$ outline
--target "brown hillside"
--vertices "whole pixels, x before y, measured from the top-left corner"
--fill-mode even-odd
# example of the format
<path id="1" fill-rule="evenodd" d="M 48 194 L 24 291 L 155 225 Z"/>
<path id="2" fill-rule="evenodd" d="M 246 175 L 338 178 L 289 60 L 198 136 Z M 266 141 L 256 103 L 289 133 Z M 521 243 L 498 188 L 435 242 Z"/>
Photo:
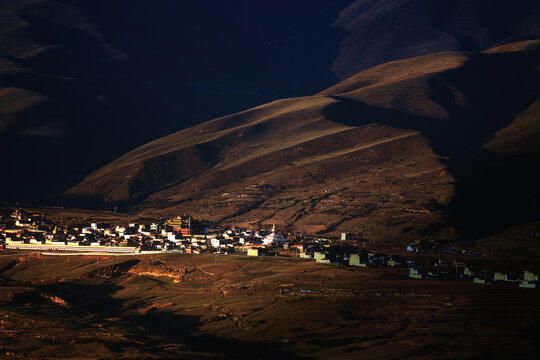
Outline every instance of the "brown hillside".
<path id="1" fill-rule="evenodd" d="M 506 149 L 533 140 L 526 132 L 515 130 L 511 139 L 504 136 L 505 127 L 521 127 L 523 114 L 532 113 L 527 118 L 534 125 L 535 102 L 540 96 L 538 68 L 540 41 L 530 41 L 513 45 L 513 51 L 502 50 L 483 53 L 452 52 L 435 54 L 385 64 L 366 70 L 315 96 L 280 100 L 187 129 L 149 143 L 125 155 L 89 176 L 67 193 L 70 197 L 92 199 L 129 207 L 135 213 L 188 213 L 216 220 L 235 223 L 278 223 L 302 229 L 330 232 L 360 230 L 370 237 L 403 238 L 429 234 L 453 236 L 456 230 L 476 235 L 528 219 L 534 206 L 523 194 L 536 191 L 533 180 L 535 155 L 526 154 L 509 156 L 482 146 L 492 138 L 504 137 Z"/>
<path id="2" fill-rule="evenodd" d="M 2 168 L 7 175 L 0 178 L 0 198 L 5 201 L 63 206 L 57 196 L 118 157 L 150 141 L 209 120 L 283 98 L 311 95 L 368 68 L 392 61 L 445 51 L 478 51 L 508 43 L 540 37 L 540 2 L 533 0 L 510 2 L 506 0 L 268 0 L 246 1 L 58 0 L 2 0 L 0 4 L 0 153 L 7 154 L 2 160 Z"/>

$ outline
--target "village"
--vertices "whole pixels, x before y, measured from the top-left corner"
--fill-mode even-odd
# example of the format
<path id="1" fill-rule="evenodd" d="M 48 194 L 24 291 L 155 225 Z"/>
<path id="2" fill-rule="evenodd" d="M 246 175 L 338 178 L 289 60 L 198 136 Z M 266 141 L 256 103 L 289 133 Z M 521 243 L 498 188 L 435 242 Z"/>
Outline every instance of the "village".
<path id="1" fill-rule="evenodd" d="M 0 250 L 49 251 L 61 254 L 120 255 L 155 253 L 242 255 L 253 257 L 287 257 L 313 260 L 322 264 L 370 268 L 402 268 L 407 278 L 422 280 L 468 280 L 478 284 L 516 284 L 521 288 L 533 289 L 537 287 L 538 275 L 527 269 L 520 271 L 496 271 L 469 264 L 462 260 L 457 260 L 457 256 L 467 253 L 478 256 L 488 256 L 488 254 L 463 250 L 458 251 L 455 247 L 439 248 L 436 241 L 423 239 L 409 244 L 403 253 L 392 255 L 369 251 L 360 234 L 342 233 L 339 239 L 322 238 L 314 235 L 291 232 L 281 235 L 274 226 L 266 230 L 254 230 L 220 226 L 209 221 L 197 219 L 190 216 L 178 216 L 145 224 L 131 223 L 121 225 L 99 222 L 62 226 L 46 219 L 42 213 L 3 209 L 0 223 Z"/>

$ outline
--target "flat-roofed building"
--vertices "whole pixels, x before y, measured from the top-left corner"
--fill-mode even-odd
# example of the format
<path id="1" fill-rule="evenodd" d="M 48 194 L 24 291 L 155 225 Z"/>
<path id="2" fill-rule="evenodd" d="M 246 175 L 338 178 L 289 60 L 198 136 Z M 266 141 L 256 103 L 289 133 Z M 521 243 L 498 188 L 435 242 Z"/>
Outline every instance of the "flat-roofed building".
<path id="1" fill-rule="evenodd" d="M 413 268 L 410 268 L 409 271 L 409 277 L 415 279 L 422 279 L 422 276 L 417 269 Z"/>
<path id="2" fill-rule="evenodd" d="M 533 273 L 529 271 L 525 271 L 524 276 L 524 280 L 527 281 L 538 281 L 538 275 L 536 275 Z"/>
<path id="3" fill-rule="evenodd" d="M 528 282 L 529 281 L 522 281 L 519 285 L 520 288 L 536 288 L 536 284 Z"/>
<path id="4" fill-rule="evenodd" d="M 252 248 L 248 248 L 247 253 L 248 256 L 265 256 L 269 253 L 268 252 L 266 248 L 258 247 L 254 247 Z"/>
<path id="5" fill-rule="evenodd" d="M 349 264 L 350 266 L 367 267 L 367 263 L 365 263 L 361 262 L 361 259 L 359 254 L 351 254 L 349 257 Z"/>

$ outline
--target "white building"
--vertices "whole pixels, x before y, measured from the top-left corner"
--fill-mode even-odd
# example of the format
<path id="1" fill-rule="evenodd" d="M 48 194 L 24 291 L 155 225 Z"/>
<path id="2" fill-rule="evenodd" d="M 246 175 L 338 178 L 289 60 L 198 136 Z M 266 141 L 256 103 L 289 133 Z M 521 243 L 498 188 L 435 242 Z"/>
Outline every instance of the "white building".
<path id="1" fill-rule="evenodd" d="M 281 235 L 276 233 L 275 230 L 275 225 L 274 225 L 271 233 L 265 237 L 264 236 L 263 243 L 265 245 L 272 245 L 270 244 L 278 245 L 282 245 L 286 243 L 287 241 L 288 240 Z"/>

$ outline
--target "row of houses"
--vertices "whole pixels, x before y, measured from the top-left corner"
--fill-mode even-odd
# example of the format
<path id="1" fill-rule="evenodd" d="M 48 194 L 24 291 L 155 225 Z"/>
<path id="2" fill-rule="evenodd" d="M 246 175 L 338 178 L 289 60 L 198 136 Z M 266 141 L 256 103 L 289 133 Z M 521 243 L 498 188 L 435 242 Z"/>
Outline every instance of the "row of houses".
<path id="1" fill-rule="evenodd" d="M 455 260 L 442 258 L 434 259 L 413 259 L 400 256 L 391 256 L 381 253 L 371 252 L 366 249 L 359 249 L 354 247 L 340 246 L 331 246 L 327 248 L 320 248 L 315 250 L 305 249 L 300 254 L 300 258 L 311 259 L 319 263 L 360 267 L 380 268 L 387 267 L 397 267 L 407 269 L 409 278 L 414 279 L 430 279 L 449 280 L 470 279 L 479 284 L 502 283 L 516 283 L 522 288 L 536 288 L 539 276 L 528 270 L 521 273 L 511 273 L 495 272 L 475 267 L 468 266 L 464 263 Z"/>
<path id="2" fill-rule="evenodd" d="M 382 268 L 385 267 L 396 267 L 401 266 L 404 262 L 393 257 L 382 253 L 371 252 L 364 248 L 360 248 L 352 246 L 335 245 L 319 247 L 311 245 L 300 253 L 300 258 L 312 259 L 319 263 L 327 264 L 344 265 L 360 267 Z"/>
<path id="3" fill-rule="evenodd" d="M 440 260 L 430 265 L 426 265 L 416 262 L 412 262 L 409 271 L 409 277 L 413 279 L 449 279 L 453 280 L 462 279 L 469 279 L 478 284 L 509 283 L 517 284 L 522 288 L 536 288 L 539 277 L 532 272 L 527 270 L 523 272 L 498 272 L 476 267 L 468 266 L 464 263 L 454 262 L 449 261 L 443 262 Z"/>

